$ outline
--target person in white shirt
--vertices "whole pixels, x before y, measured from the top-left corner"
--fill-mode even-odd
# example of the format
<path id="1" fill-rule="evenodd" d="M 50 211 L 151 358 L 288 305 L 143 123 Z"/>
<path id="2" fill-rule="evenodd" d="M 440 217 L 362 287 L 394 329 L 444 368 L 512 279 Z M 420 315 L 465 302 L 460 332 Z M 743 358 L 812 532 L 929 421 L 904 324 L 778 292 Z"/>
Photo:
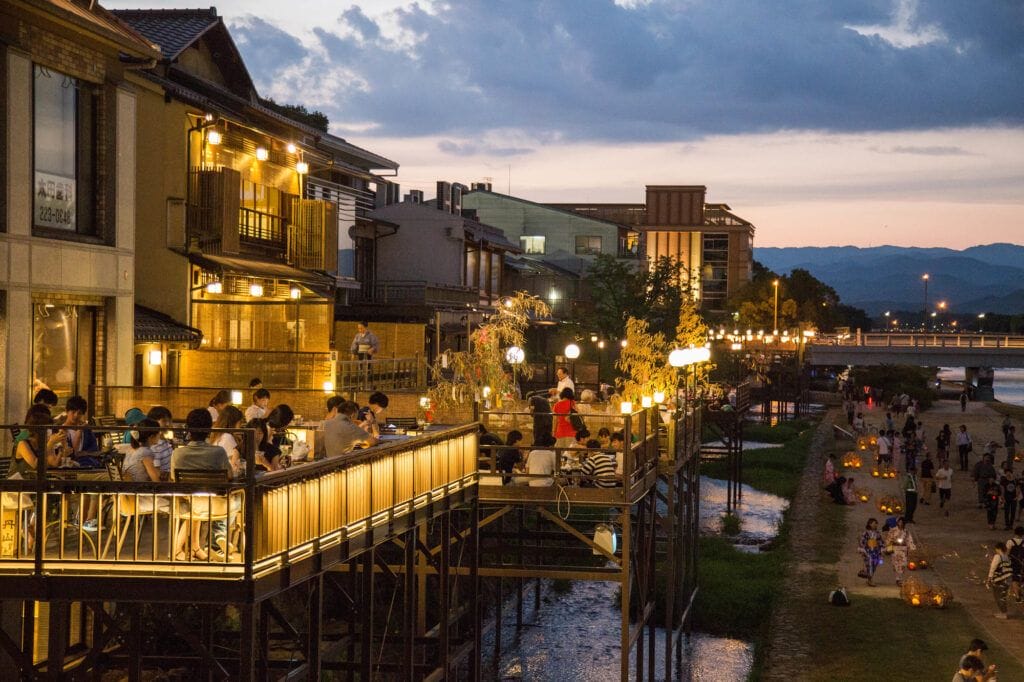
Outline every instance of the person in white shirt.
<path id="1" fill-rule="evenodd" d="M 246 408 L 244 415 L 246 423 L 255 419 L 261 419 L 267 417 L 269 401 L 271 396 L 269 389 L 260 388 L 253 392 L 253 403 Z"/>
<path id="2" fill-rule="evenodd" d="M 946 503 L 950 501 L 953 471 L 947 459 L 943 459 L 933 475 L 939 493 L 940 503 L 940 508 L 944 508 Z M 947 508 L 944 515 L 949 516 L 949 511 Z"/>
<path id="3" fill-rule="evenodd" d="M 525 466 L 527 473 L 532 475 L 528 480 L 528 486 L 533 487 L 550 487 L 554 484 L 553 476 L 556 465 L 556 452 L 551 448 L 555 443 L 553 436 L 543 435 L 536 444 L 542 449 L 531 450 L 527 456 Z"/>
<path id="4" fill-rule="evenodd" d="M 576 394 L 574 380 L 570 376 L 568 370 L 563 366 L 561 366 L 556 369 L 556 376 L 558 380 L 557 386 L 548 393 L 558 396 L 566 388 L 572 389 L 574 395 Z"/>

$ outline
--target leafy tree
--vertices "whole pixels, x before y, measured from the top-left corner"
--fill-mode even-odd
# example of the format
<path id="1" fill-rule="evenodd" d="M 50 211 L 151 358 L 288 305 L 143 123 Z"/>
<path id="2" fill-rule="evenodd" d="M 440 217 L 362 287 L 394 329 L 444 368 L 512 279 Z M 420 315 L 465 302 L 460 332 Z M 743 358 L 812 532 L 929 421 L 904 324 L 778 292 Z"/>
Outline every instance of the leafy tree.
<path id="1" fill-rule="evenodd" d="M 277 102 L 271 98 L 261 98 L 260 100 L 263 105 L 287 117 L 305 124 L 313 128 L 321 131 L 327 133 L 329 126 L 329 120 L 326 114 L 317 110 L 312 110 L 308 109 L 303 105 L 283 104 Z"/>
<path id="2" fill-rule="evenodd" d="M 583 314 L 586 319 L 576 320 L 583 327 L 597 328 L 605 337 L 618 338 L 623 336 L 629 318 L 646 320 L 651 330 L 662 333 L 666 338 L 673 335 L 679 322 L 679 313 L 682 303 L 690 294 L 689 271 L 677 261 L 668 257 L 659 258 L 648 269 L 605 254 L 597 257 L 588 270 L 585 281 L 590 290 L 591 307 Z"/>

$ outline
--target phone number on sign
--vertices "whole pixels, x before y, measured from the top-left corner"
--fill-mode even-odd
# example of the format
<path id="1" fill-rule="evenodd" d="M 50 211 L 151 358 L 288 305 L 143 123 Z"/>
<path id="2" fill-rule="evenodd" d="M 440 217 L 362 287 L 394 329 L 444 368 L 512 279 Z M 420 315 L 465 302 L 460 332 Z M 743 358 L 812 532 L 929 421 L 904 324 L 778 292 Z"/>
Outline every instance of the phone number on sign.
<path id="1" fill-rule="evenodd" d="M 74 212 L 70 209 L 65 209 L 43 206 L 38 208 L 37 222 L 47 224 L 60 224 L 69 226 L 73 223 Z"/>

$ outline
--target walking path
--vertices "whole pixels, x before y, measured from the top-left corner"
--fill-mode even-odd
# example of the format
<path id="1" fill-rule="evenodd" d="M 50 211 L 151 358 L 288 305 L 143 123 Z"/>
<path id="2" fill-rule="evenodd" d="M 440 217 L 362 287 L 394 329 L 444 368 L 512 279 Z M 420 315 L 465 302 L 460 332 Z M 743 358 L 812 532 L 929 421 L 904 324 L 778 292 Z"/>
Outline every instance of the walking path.
<path id="1" fill-rule="evenodd" d="M 891 607 L 899 593 L 888 556 L 876 575 L 874 588 L 856 575 L 863 565 L 856 545 L 868 518 L 885 519 L 876 506 L 880 495 L 901 495 L 900 479 L 872 479 L 870 457 L 859 470 L 838 470 L 855 478 L 855 487 L 872 490 L 871 501 L 847 508 L 831 505 L 821 487 L 821 472 L 832 444 L 831 423 L 845 424 L 845 415 L 833 408 L 819 426 L 809 452 L 807 466 L 787 519 L 792 564 L 770 621 L 760 679 L 791 681 L 795 672 L 811 670 L 832 656 L 827 632 L 849 639 L 841 655 L 856 656 L 861 645 L 868 660 L 862 663 L 860 676 L 847 674 L 847 679 L 869 679 L 862 668 L 869 668 L 888 627 L 902 627 L 897 621 L 867 625 L 859 618 L 852 632 L 843 626 L 844 610 L 824 606 L 828 590 L 835 585 L 844 585 L 856 605 L 876 600 L 890 618 L 902 618 L 904 606 Z M 977 508 L 975 483 L 954 464 L 952 503 L 949 518 L 938 507 L 938 494 L 932 496 L 932 505 L 919 505 L 911 529 L 933 566 L 919 575 L 923 580 L 940 580 L 952 590 L 959 618 L 955 644 L 943 636 L 941 645 L 928 640 L 927 629 L 952 626 L 942 617 L 953 614 L 907 607 L 905 627 L 921 628 L 913 641 L 936 655 L 935 669 L 950 670 L 961 651 L 947 649 L 966 645 L 968 638 L 978 636 L 1001 649 L 993 659 L 1013 679 L 1024 667 L 1024 616 L 1001 621 L 992 617 L 996 609 L 991 592 L 983 586 L 994 542 L 1011 536 L 1002 529 L 1002 512 L 996 532 L 988 529 L 984 510 Z M 962 415 L 958 402 L 940 401 L 922 415 L 929 449 L 934 452 L 934 437 L 945 422 L 954 430 L 965 423 L 976 445 L 970 461 L 972 467 L 989 440 L 1001 441 L 1001 416 L 982 403 L 971 403 Z M 885 410 L 864 409 L 866 421 L 876 427 L 884 422 Z M 827 538 L 846 520 L 839 553 Z M 838 461 L 851 444 L 843 440 L 834 444 Z M 900 671 L 898 653 L 887 662 L 897 664 L 890 672 Z M 808 679 L 829 679 L 818 672 Z M 964 614 L 973 622 L 962 623 Z"/>
<path id="2" fill-rule="evenodd" d="M 938 495 L 933 493 L 931 505 L 919 505 L 911 529 L 917 543 L 931 563 L 933 568 L 919 573 L 920 578 L 929 581 L 939 578 L 951 588 L 955 600 L 964 605 L 977 624 L 980 638 L 999 642 L 1024 665 L 1024 615 L 1019 613 L 1009 620 L 997 620 L 992 616 L 997 611 L 991 591 L 984 586 L 994 542 L 1008 540 L 1013 533 L 1003 530 L 1003 517 L 1000 509 L 995 531 L 989 530 L 984 509 L 977 509 L 976 485 L 968 472 L 959 472 L 954 443 L 950 461 L 954 471 L 951 501 L 948 518 L 938 506 Z M 845 470 L 844 475 L 853 475 L 856 488 L 869 488 L 873 493 L 870 502 L 851 508 L 844 543 L 844 556 L 838 568 L 840 584 L 845 585 L 852 597 L 900 597 L 891 563 L 887 556 L 875 577 L 876 587 L 870 587 L 856 574 L 862 567 L 860 555 L 856 553 L 857 542 L 868 518 L 875 517 L 882 523 L 885 515 L 878 511 L 877 502 L 880 496 L 893 495 L 903 500 L 901 479 L 877 479 L 871 477 L 871 462 L 866 458 L 860 471 Z M 983 403 L 969 403 L 964 414 L 956 401 L 939 401 L 921 415 L 930 451 L 934 453 L 935 434 L 947 423 L 955 434 L 960 424 L 966 425 L 975 445 L 969 461 L 969 469 L 978 461 L 986 443 L 993 439 L 1002 444 L 1001 416 Z M 865 410 L 865 421 L 877 426 L 884 421 L 884 409 Z M 1001 448 L 997 453 L 996 468 L 1006 454 Z"/>

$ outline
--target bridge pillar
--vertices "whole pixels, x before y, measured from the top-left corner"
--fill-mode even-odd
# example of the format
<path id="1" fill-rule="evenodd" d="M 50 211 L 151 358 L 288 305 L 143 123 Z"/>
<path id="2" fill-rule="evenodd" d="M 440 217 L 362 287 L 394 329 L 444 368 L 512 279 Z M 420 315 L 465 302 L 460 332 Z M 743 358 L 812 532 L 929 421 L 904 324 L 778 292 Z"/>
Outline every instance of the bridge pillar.
<path id="1" fill-rule="evenodd" d="M 994 369 L 991 367 L 967 367 L 965 370 L 965 381 L 974 386 L 974 399 L 982 401 L 991 401 L 995 399 L 993 383 L 994 381 Z"/>

